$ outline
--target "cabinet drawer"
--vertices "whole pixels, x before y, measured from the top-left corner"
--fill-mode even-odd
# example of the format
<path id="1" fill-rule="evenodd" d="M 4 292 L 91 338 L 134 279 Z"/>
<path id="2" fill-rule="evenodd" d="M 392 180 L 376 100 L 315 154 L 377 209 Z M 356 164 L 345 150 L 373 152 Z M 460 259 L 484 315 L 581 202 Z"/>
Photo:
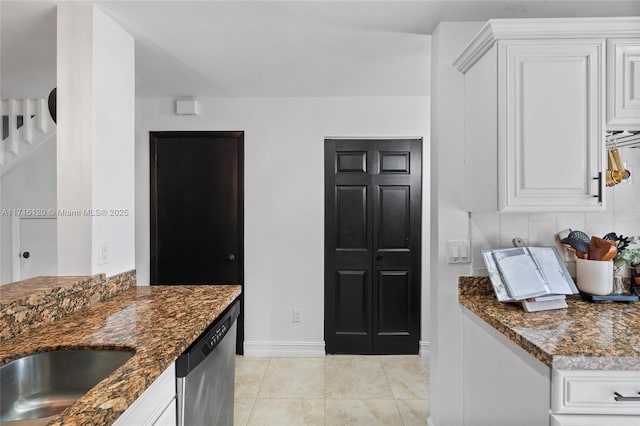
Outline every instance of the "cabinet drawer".
<path id="1" fill-rule="evenodd" d="M 553 370 L 552 377 L 552 412 L 557 413 L 592 414 L 640 415 L 640 401 L 616 401 L 616 393 L 628 397 L 640 397 L 640 371 L 600 371 L 570 370 Z"/>

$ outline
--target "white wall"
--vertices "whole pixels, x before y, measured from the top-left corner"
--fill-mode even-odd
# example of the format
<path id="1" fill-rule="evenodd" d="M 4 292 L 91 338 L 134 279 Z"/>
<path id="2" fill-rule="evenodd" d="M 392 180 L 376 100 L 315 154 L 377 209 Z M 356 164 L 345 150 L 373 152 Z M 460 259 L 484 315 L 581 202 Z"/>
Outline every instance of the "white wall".
<path id="1" fill-rule="evenodd" d="M 1 209 L 41 209 L 45 211 L 56 208 L 56 143 L 54 138 L 42 145 L 36 150 L 28 155 L 24 160 L 1 177 L 2 189 L 0 203 Z M 18 255 L 11 250 L 11 245 L 13 236 L 11 227 L 12 215 L 1 215 L 0 222 L 2 239 L 0 239 L 2 257 L 0 259 L 1 270 L 0 283 L 5 284 L 13 281 L 12 277 L 13 273 L 12 264 L 13 257 Z"/>
<path id="2" fill-rule="evenodd" d="M 137 101 L 136 152 L 136 265 L 139 286 L 149 283 L 149 131 L 178 130 L 243 130 L 245 134 L 245 290 L 246 312 L 245 347 L 247 354 L 286 353 L 303 353 L 323 354 L 324 262 L 324 193 L 323 146 L 325 137 L 424 137 L 423 280 L 423 301 L 428 300 L 429 242 L 429 97 L 401 97 L 397 98 L 242 98 L 201 100 L 201 117 L 176 116 L 172 99 L 146 99 Z M 429 306 L 423 302 L 422 317 L 422 340 L 428 341 Z M 292 323 L 292 311 L 294 307 L 302 310 L 302 323 Z"/>
<path id="3" fill-rule="evenodd" d="M 58 63 L 57 67 L 58 123 L 57 177 L 58 199 L 58 270 L 61 275 L 93 274 L 100 273 L 112 275 L 134 268 L 134 232 L 134 156 L 135 94 L 134 39 L 98 8 L 90 4 L 66 2 L 58 5 Z M 108 246 L 110 262 L 102 265 L 98 260 L 98 246 L 104 243 Z M 113 209 L 128 212 L 127 216 L 112 216 Z M 60 212 L 75 212 L 68 216 Z"/>
<path id="4" fill-rule="evenodd" d="M 433 254 L 431 264 L 431 314 L 430 401 L 430 423 L 439 426 L 458 426 L 462 424 L 462 361 L 463 357 L 461 308 L 458 302 L 457 276 L 469 274 L 469 265 L 448 265 L 446 254 L 446 241 L 452 239 L 469 239 L 469 214 L 463 210 L 464 124 L 464 92 L 463 77 L 451 64 L 479 29 L 483 23 L 452 23 L 444 22 L 439 24 L 432 36 L 431 137 L 432 144 L 431 163 L 432 184 L 431 189 L 431 250 Z"/>

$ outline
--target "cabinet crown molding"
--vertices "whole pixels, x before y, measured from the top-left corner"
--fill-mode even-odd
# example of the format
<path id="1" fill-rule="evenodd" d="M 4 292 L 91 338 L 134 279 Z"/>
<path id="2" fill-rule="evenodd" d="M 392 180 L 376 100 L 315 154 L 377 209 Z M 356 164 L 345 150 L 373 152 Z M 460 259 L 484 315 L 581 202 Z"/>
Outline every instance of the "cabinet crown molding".
<path id="1" fill-rule="evenodd" d="M 640 37 L 640 17 L 616 17 L 612 18 L 579 18 L 519 19 L 493 19 L 488 21 L 480 30 L 452 65 L 459 71 L 464 73 L 468 70 L 499 40 L 570 39 L 588 38 L 592 39 L 603 38 L 623 38 Z"/>

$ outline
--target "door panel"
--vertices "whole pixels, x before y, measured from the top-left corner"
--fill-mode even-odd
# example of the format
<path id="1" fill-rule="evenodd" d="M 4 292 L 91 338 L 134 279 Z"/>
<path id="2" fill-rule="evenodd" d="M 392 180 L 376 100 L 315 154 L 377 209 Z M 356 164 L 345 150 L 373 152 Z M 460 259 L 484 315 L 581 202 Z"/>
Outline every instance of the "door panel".
<path id="1" fill-rule="evenodd" d="M 378 249 L 393 249 L 408 248 L 410 229 L 410 186 L 379 186 L 379 223 L 377 224 L 379 232 L 379 244 Z"/>
<path id="2" fill-rule="evenodd" d="M 338 172 L 349 172 L 366 173 L 367 167 L 367 153 L 362 151 L 358 152 L 343 152 L 337 154 L 337 166 L 336 168 Z"/>
<path id="3" fill-rule="evenodd" d="M 338 238 L 337 245 L 337 249 L 367 249 L 367 186 L 336 186 L 336 193 L 337 215 L 337 234 Z"/>
<path id="4" fill-rule="evenodd" d="M 380 167 L 380 173 L 409 173 L 409 152 L 381 152 L 380 155 L 381 164 Z"/>
<path id="5" fill-rule="evenodd" d="M 338 271 L 336 298 L 336 305 L 340 310 L 336 312 L 336 332 L 340 334 L 368 334 L 369 325 L 367 320 L 369 316 L 368 306 L 367 281 L 367 275 L 366 271 Z"/>
<path id="6" fill-rule="evenodd" d="M 166 285 L 200 284 L 205 285 L 228 284 L 243 284 L 243 261 L 243 155 L 244 137 L 243 132 L 150 132 L 151 176 L 151 284 Z M 243 317 L 244 303 L 241 295 L 241 313 L 238 321 L 237 352 L 242 353 L 244 321 Z"/>
<path id="7" fill-rule="evenodd" d="M 378 275 L 379 301 L 379 315 L 378 332 L 382 335 L 397 334 L 399 333 L 408 335 L 410 331 L 410 303 L 410 284 L 408 271 L 380 271 Z"/>
<path id="8" fill-rule="evenodd" d="M 325 340 L 327 353 L 389 354 L 418 352 L 420 307 L 421 146 L 421 140 L 327 140 L 325 144 Z"/>

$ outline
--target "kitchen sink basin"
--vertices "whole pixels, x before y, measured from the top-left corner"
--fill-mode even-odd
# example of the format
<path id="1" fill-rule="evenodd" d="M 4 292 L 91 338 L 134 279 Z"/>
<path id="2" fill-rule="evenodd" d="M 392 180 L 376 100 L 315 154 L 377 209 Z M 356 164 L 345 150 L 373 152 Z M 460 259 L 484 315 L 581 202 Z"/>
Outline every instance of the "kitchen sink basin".
<path id="1" fill-rule="evenodd" d="M 56 415 L 65 409 L 90 389 L 109 375 L 133 356 L 134 352 L 127 350 L 88 350 L 53 351 L 37 353 L 20 358 L 0 367 L 0 425 L 27 425 L 46 424 L 51 417 Z M 33 419 L 47 419 L 42 423 Z"/>

